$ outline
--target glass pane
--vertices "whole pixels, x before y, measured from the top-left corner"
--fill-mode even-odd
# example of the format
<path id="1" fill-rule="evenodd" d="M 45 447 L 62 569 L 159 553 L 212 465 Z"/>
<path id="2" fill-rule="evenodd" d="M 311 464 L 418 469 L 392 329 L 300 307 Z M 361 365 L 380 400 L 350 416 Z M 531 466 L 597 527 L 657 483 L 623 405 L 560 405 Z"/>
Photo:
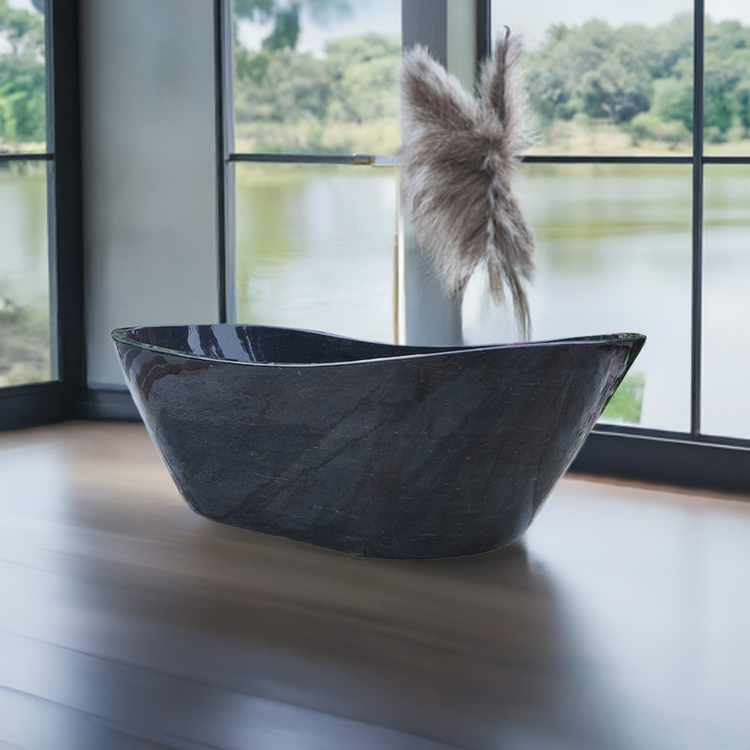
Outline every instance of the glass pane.
<path id="1" fill-rule="evenodd" d="M 50 353 L 50 336 L 46 167 L 34 163 L 0 163 L 0 387 L 51 380 Z"/>
<path id="2" fill-rule="evenodd" d="M 400 30 L 401 16 L 400 0 L 379 0 L 371 3 L 360 0 L 301 0 L 292 4 L 275 0 L 234 0 L 234 72 L 235 152 L 253 153 L 393 154 L 400 145 L 398 107 L 397 72 L 401 54 Z"/>
<path id="3" fill-rule="evenodd" d="M 529 89 L 531 108 L 538 140 L 532 154 L 689 154 L 692 150 L 693 35 L 692 0 L 663 0 L 657 3 L 603 3 L 596 0 L 583 0 L 573 4 L 547 0 L 529 0 L 523 3 L 492 0 L 493 35 L 502 33 L 506 25 L 523 36 L 526 53 L 522 61 Z"/>
<path id="4" fill-rule="evenodd" d="M 45 55 L 44 14 L 37 9 L 45 7 L 43 0 L 0 0 L 0 153 L 28 152 L 46 152 L 46 122 Z"/>
<path id="5" fill-rule="evenodd" d="M 394 274 L 396 231 L 396 170 L 385 168 L 238 164 L 236 184 L 236 275 L 239 322 L 277 325 L 324 331 L 369 340 L 388 342 L 394 341 Z"/>
<path id="6" fill-rule="evenodd" d="M 691 340 L 691 173 L 690 166 L 619 165 L 527 165 L 520 195 L 523 208 L 537 236 L 537 277 L 530 296 L 534 340 L 634 331 L 648 335 L 648 340 L 619 395 L 605 414 L 606 420 L 652 428 L 685 431 L 689 429 Z M 507 316 L 482 304 L 476 295 L 465 304 L 464 329 L 469 344 L 513 338 Z"/>
<path id="7" fill-rule="evenodd" d="M 704 92 L 704 153 L 712 155 L 750 155 L 750 3 L 733 0 L 706 0 Z"/>
<path id="8" fill-rule="evenodd" d="M 702 429 L 704 433 L 750 439 L 750 397 L 747 392 L 748 372 L 750 368 L 750 334 L 747 323 L 750 313 L 750 298 L 747 293 L 750 276 L 750 167 L 743 165 L 706 165 L 705 170 L 703 322 L 703 345 Z"/>

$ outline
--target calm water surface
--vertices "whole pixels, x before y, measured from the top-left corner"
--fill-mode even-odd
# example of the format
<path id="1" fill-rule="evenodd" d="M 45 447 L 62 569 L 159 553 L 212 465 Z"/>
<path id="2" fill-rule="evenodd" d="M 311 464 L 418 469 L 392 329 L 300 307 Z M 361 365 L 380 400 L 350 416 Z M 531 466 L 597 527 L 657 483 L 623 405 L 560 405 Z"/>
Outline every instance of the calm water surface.
<path id="1" fill-rule="evenodd" d="M 691 278 L 691 172 L 688 166 L 535 165 L 527 167 L 521 189 L 522 202 L 538 238 L 538 276 L 530 295 L 535 339 L 630 331 L 646 333 L 650 339 L 634 368 L 646 377 L 641 424 L 650 428 L 689 430 Z M 303 327 L 388 342 L 394 340 L 393 299 L 396 187 L 392 174 L 343 168 L 291 167 L 271 183 L 261 167 L 250 166 L 237 177 L 238 312 L 240 321 Z M 749 310 L 744 280 L 750 279 L 748 174 L 736 169 L 706 173 L 705 290 L 704 431 L 750 438 L 750 401 L 744 397 L 744 373 L 748 364 L 742 322 Z M 469 343 L 507 341 L 516 338 L 511 321 L 475 292 L 464 307 L 464 334 Z"/>
<path id="2" fill-rule="evenodd" d="M 0 296 L 11 299 L 16 303 L 23 306 L 46 307 L 48 298 L 48 276 L 46 198 L 46 175 L 44 171 L 35 169 L 27 173 L 0 171 Z"/>
<path id="3" fill-rule="evenodd" d="M 646 376 L 641 425 L 682 431 L 689 428 L 691 272 L 691 179 L 689 166 L 535 165 L 526 167 L 520 197 L 538 238 L 538 275 L 530 296 L 536 340 L 622 331 L 644 332 L 650 338 L 634 369 Z M 237 291 L 239 320 L 323 330 L 373 340 L 394 341 L 394 252 L 396 232 L 396 180 L 392 171 L 355 168 L 239 165 L 237 185 Z M 750 438 L 750 405 L 745 386 L 750 347 L 746 323 L 750 309 L 747 287 L 750 279 L 750 167 L 710 167 L 706 172 L 704 300 L 704 432 Z M 0 296 L 19 305 L 45 308 L 47 276 L 44 173 L 0 178 Z M 515 339 L 512 323 L 481 296 L 481 284 L 476 283 L 464 309 L 464 334 L 469 343 L 506 341 Z"/>
<path id="4" fill-rule="evenodd" d="M 21 172 L 13 165 L 0 169 L 0 387 L 49 380 L 51 376 L 49 347 L 50 339 L 48 248 L 46 209 L 46 169 L 33 167 Z"/>

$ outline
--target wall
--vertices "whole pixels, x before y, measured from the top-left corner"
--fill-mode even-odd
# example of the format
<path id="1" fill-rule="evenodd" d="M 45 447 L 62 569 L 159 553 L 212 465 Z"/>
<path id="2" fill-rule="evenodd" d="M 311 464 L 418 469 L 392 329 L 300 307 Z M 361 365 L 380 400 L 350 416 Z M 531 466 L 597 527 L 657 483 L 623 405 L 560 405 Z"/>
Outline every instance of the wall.
<path id="1" fill-rule="evenodd" d="M 123 383 L 108 332 L 118 326 L 213 322 L 218 320 L 218 257 L 216 227 L 213 3 L 205 0 L 81 0 L 82 114 L 88 380 L 91 387 L 117 387 Z"/>

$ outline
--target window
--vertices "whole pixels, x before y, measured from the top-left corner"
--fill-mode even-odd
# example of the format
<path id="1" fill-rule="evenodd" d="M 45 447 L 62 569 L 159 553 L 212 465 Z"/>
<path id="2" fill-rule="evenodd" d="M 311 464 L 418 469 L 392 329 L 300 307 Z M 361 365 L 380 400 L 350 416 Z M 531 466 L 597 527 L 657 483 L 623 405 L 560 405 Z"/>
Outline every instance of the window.
<path id="1" fill-rule="evenodd" d="M 750 88 L 750 12 L 744 5 L 716 0 L 673 0 L 655 5 L 636 3 L 604 6 L 583 0 L 571 6 L 538 1 L 519 5 L 492 0 L 493 32 L 507 25 L 525 37 L 524 69 L 531 96 L 533 118 L 538 138 L 524 165 L 523 201 L 539 241 L 539 277 L 533 293 L 532 317 L 537 337 L 543 338 L 628 329 L 648 334 L 649 341 L 598 430 L 708 442 L 750 438 L 750 402 L 744 394 L 746 334 L 740 322 L 746 315 L 747 244 L 749 216 L 747 183 L 750 148 Z"/>
<path id="2" fill-rule="evenodd" d="M 48 201 L 54 156 L 48 126 L 46 93 L 48 73 L 44 2 L 29 3 L 18 0 L 0 0 L 0 388 L 54 380 L 57 375 L 57 363 L 52 356 L 50 290 L 50 268 L 48 246 Z"/>
<path id="3" fill-rule="evenodd" d="M 443 23 L 454 31 L 459 14 L 476 22 L 476 56 L 486 54 L 493 38 L 506 24 L 525 38 L 524 70 L 531 93 L 536 144 L 524 161 L 521 198 L 538 238 L 539 275 L 531 294 L 535 339 L 631 330 L 647 333 L 650 341 L 582 454 L 579 469 L 652 477 L 677 476 L 689 451 L 697 474 L 716 473 L 718 454 L 706 444 L 750 446 L 750 401 L 744 397 L 746 334 L 738 322 L 746 316 L 745 272 L 750 225 L 750 88 L 750 11 L 724 0 L 670 0 L 657 6 L 635 3 L 606 7 L 584 0 L 571 7 L 543 0 L 518 5 L 502 0 L 447 0 L 421 8 L 419 0 L 403 0 L 404 39 L 417 40 Z M 395 8 L 387 25 L 393 41 L 377 40 L 383 56 L 355 54 L 365 49 L 345 33 L 375 42 L 357 23 L 357 13 L 373 4 L 350 2 L 286 6 L 235 0 L 233 21 L 224 17 L 224 38 L 231 41 L 233 60 L 225 63 L 228 90 L 223 149 L 228 317 L 243 321 L 325 329 L 366 338 L 399 340 L 413 285 L 393 276 L 392 247 L 397 195 L 393 172 L 362 168 L 350 154 L 395 154 L 397 115 L 388 102 L 394 90 L 379 75 L 392 66 L 398 27 Z M 513 337 L 512 325 L 503 311 L 489 311 L 471 285 L 462 310 L 451 310 L 448 299 L 417 300 L 444 339 L 472 343 Z M 373 107 L 353 114 L 344 97 L 364 94 L 375 80 L 378 94 L 364 97 Z M 727 477 L 746 465 L 745 452 L 723 452 L 721 460 L 739 462 L 721 471 Z M 418 294 L 430 283 L 421 277 L 415 286 Z M 352 68 L 339 67 L 345 49 Z M 316 17 L 313 6 L 330 11 Z"/>
<path id="4" fill-rule="evenodd" d="M 396 244 L 397 188 L 393 157 L 400 141 L 396 74 L 401 53 L 401 4 L 399 0 L 375 3 L 347 2 L 259 3 L 235 0 L 225 37 L 232 46 L 231 97 L 226 130 L 227 190 L 231 201 L 226 224 L 234 241 L 227 302 L 229 317 L 238 321 L 322 330 L 374 340 L 393 341 L 397 335 L 394 324 L 394 256 Z"/>
<path id="5" fill-rule="evenodd" d="M 642 329 L 651 339 L 620 398 L 585 446 L 577 467 L 593 472 L 745 490 L 750 468 L 750 408 L 743 392 L 745 332 L 737 323 L 745 313 L 744 274 L 748 227 L 747 30 L 750 20 L 717 0 L 685 7 L 683 0 L 661 4 L 653 17 L 640 19 L 636 2 L 588 26 L 599 6 L 575 10 L 540 0 L 528 4 L 531 20 L 544 19 L 536 42 L 519 13 L 527 9 L 488 0 L 408 0 L 374 3 L 338 0 L 293 3 L 215 0 L 218 186 L 221 308 L 225 319 L 327 329 L 365 338 L 404 341 L 411 335 L 409 305 L 422 316 L 416 329 L 446 341 L 496 339 L 502 322 L 479 316 L 477 305 L 455 310 L 413 266 L 397 222 L 398 109 L 395 76 L 400 33 L 407 44 L 425 40 L 448 68 L 471 77 L 474 61 L 488 50 L 492 24 L 527 31 L 529 83 L 544 83 L 535 98 L 540 141 L 524 163 L 523 201 L 539 238 L 540 276 L 533 293 L 536 338 L 619 329 Z M 85 370 L 77 0 L 0 0 L 3 22 L 14 12 L 12 30 L 0 32 L 1 113 L 0 200 L 0 283 L 17 287 L 0 290 L 0 357 L 4 357 L 0 429 L 82 416 L 134 415 L 126 393 L 108 393 Z M 20 102 L 39 117 L 39 87 L 22 93 L 6 71 L 23 63 L 45 74 L 45 139 L 22 125 Z M 586 33 L 608 54 L 583 54 L 571 89 L 547 84 L 584 45 Z M 202 290 L 213 300 L 215 260 L 206 251 Z M 14 350 L 12 367 L 7 366 L 8 331 L 32 351 Z M 43 23 L 44 65 L 37 34 Z M 203 90 L 209 100 L 214 91 L 210 80 Z"/>
<path id="6" fill-rule="evenodd" d="M 83 254 L 81 203 L 78 44 L 78 0 L 0 0 L 0 430 L 53 422 L 72 417 L 80 391 L 84 365 L 83 320 Z"/>

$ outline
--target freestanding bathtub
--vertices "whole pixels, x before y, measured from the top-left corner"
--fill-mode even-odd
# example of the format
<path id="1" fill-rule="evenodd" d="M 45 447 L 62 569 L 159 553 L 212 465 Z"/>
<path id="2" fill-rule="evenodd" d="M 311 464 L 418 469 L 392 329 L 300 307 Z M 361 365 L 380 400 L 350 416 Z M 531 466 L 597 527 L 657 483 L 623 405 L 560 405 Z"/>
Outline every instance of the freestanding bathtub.
<path id="1" fill-rule="evenodd" d="M 646 340 L 639 334 L 624 334 L 535 343 L 457 348 L 430 348 L 376 344 L 302 330 L 225 324 L 117 329 L 112 333 L 130 390 L 154 441 L 184 498 L 197 513 L 223 523 L 321 546 L 355 555 L 390 558 L 432 558 L 474 554 L 506 546 L 523 534 L 573 459 Z"/>

